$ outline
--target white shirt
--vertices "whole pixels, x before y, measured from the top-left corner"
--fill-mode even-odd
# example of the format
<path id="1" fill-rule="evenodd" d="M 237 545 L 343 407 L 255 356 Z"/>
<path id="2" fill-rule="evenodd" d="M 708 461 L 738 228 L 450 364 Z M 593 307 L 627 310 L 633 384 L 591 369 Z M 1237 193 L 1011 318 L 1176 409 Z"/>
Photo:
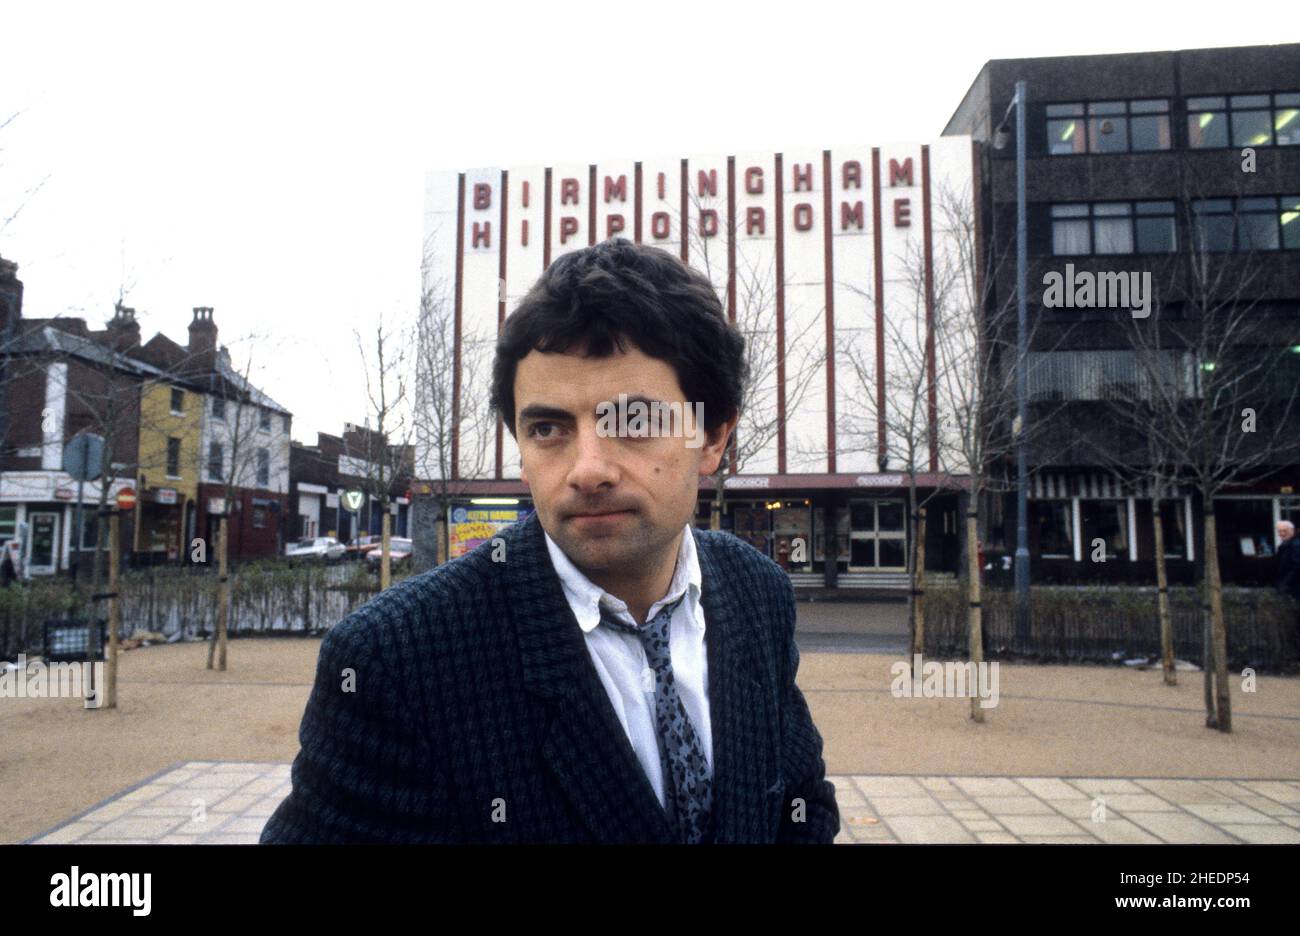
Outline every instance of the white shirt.
<path id="1" fill-rule="evenodd" d="M 623 621 L 636 625 L 625 603 L 591 582 L 547 534 L 545 541 L 564 593 L 584 634 L 589 654 L 614 710 L 662 806 L 667 806 L 655 720 L 654 676 L 638 636 L 609 626 L 599 626 L 601 603 Z M 692 529 L 688 524 L 684 530 L 672 581 L 665 596 L 650 607 L 646 621 L 686 592 L 688 597 L 675 610 L 669 624 L 669 644 L 673 671 L 678 693 L 701 742 L 710 771 L 713 763 L 708 692 L 704 610 L 700 601 L 702 579 Z"/>

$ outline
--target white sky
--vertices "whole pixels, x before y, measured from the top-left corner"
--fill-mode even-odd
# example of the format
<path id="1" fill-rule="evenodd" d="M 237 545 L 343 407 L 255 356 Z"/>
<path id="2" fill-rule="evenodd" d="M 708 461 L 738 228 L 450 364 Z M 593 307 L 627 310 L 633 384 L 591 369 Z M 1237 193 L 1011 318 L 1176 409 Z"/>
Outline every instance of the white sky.
<path id="1" fill-rule="evenodd" d="M 294 438 L 306 442 L 367 416 L 353 327 L 373 327 L 376 316 L 412 322 L 418 305 L 423 171 L 826 145 L 835 142 L 925 141 L 936 137 L 987 59 L 1296 42 L 1292 2 L 1073 3 L 823 2 L 549 2 L 544 4 L 326 3 L 64 3 L 8 0 L 0 16 L 0 120 L 19 114 L 0 134 L 0 223 L 27 200 L 17 218 L 0 232 L 0 255 L 19 263 L 27 317 L 73 315 L 102 328 L 122 288 L 141 320 L 143 341 L 159 331 L 184 344 L 193 306 L 213 306 L 221 337 L 239 364 L 254 346 L 254 380 L 295 415 Z"/>

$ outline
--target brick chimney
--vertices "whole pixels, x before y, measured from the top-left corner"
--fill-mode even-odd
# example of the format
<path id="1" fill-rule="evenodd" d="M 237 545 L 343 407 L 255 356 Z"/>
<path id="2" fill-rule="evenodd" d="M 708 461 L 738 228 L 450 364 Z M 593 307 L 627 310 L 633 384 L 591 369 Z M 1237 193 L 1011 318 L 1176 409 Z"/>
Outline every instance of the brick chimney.
<path id="1" fill-rule="evenodd" d="M 105 336 L 108 344 L 116 351 L 123 352 L 140 347 L 140 327 L 135 317 L 135 309 L 123 306 L 120 302 L 115 305 L 115 313 L 113 318 L 108 322 Z"/>
<path id="2" fill-rule="evenodd" d="M 198 371 L 213 371 L 215 367 L 218 329 L 213 320 L 213 307 L 194 307 L 192 320 L 188 327 L 189 336 L 187 348 L 190 367 Z"/>
<path id="3" fill-rule="evenodd" d="M 17 277 L 18 264 L 0 257 L 0 338 L 6 335 L 8 329 L 11 325 L 16 328 L 22 313 L 23 285 Z"/>

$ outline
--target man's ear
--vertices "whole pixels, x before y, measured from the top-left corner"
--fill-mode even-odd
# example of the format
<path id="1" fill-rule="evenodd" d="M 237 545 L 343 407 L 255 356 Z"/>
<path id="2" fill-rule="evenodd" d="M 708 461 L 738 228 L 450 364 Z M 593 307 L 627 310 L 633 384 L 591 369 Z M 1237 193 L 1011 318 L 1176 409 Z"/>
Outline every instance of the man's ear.
<path id="1" fill-rule="evenodd" d="M 708 440 L 702 448 L 702 456 L 699 469 L 699 475 L 703 477 L 713 475 L 717 470 L 729 439 L 739 420 L 739 411 L 735 411 L 729 420 L 708 433 Z"/>

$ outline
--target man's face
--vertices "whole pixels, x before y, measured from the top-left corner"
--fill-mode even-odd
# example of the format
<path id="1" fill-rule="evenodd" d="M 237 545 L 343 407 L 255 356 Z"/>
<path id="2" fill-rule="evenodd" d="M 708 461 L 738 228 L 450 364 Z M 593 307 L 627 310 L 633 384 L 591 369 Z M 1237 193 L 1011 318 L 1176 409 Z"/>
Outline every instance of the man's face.
<path id="1" fill-rule="evenodd" d="M 691 448 L 685 435 L 636 437 L 598 434 L 602 403 L 617 405 L 620 393 L 679 405 L 695 414 L 694 401 L 687 401 L 669 363 L 646 355 L 629 343 L 629 352 L 604 358 L 583 358 L 580 348 L 566 354 L 531 352 L 518 363 L 515 380 L 516 430 L 522 465 L 521 478 L 529 487 L 542 527 L 580 569 L 636 576 L 669 547 L 696 512 L 699 479 L 716 471 L 726 438 L 736 419 Z M 619 511 L 601 519 L 589 515 Z"/>
<path id="2" fill-rule="evenodd" d="M 1280 541 L 1285 542 L 1292 538 L 1294 534 L 1294 530 L 1293 526 L 1285 524 L 1278 524 L 1276 528 L 1277 534 Z"/>

